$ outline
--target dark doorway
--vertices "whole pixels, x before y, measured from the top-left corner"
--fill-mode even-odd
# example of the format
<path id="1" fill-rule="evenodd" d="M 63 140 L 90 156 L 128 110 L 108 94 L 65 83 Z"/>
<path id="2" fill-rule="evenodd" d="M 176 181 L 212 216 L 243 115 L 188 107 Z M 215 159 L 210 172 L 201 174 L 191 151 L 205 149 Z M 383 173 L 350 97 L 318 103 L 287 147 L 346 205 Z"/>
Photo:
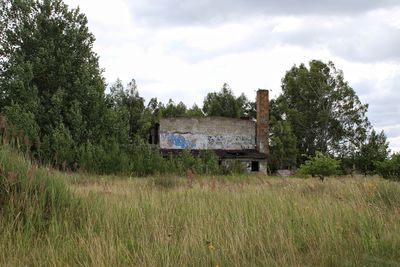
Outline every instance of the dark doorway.
<path id="1" fill-rule="evenodd" d="M 259 172 L 259 162 L 257 161 L 252 161 L 251 164 L 251 171 L 254 172 Z"/>

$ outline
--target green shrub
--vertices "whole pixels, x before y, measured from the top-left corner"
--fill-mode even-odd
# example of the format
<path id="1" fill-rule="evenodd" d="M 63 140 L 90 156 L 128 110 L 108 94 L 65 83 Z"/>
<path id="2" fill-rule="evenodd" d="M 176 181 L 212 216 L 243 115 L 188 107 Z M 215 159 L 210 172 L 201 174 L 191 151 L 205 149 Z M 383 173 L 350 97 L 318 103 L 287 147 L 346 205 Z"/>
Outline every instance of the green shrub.
<path id="1" fill-rule="evenodd" d="M 183 150 L 175 159 L 175 165 L 176 167 L 175 172 L 177 172 L 177 174 L 184 175 L 188 169 L 192 169 L 195 173 L 199 174 L 203 173 L 202 162 L 200 158 L 193 156 L 190 150 Z"/>
<path id="2" fill-rule="evenodd" d="M 104 141 L 98 145 L 92 145 L 90 142 L 80 147 L 80 156 L 79 161 L 81 168 L 87 171 L 102 174 L 112 174 L 129 173 L 130 169 L 129 162 L 129 157 L 127 153 L 117 142 L 113 141 Z"/>
<path id="3" fill-rule="evenodd" d="M 377 171 L 377 173 L 386 179 L 400 180 L 400 153 L 395 153 L 397 154 L 393 154 L 389 160 L 386 160 L 382 162 L 375 162 Z"/>
<path id="4" fill-rule="evenodd" d="M 238 160 L 234 160 L 230 161 L 227 161 L 223 171 L 224 174 L 234 175 L 232 174 L 244 174 L 246 171 L 246 167 L 244 163 Z"/>
<path id="5" fill-rule="evenodd" d="M 199 156 L 201 161 L 202 167 L 202 174 L 212 175 L 216 175 L 221 173 L 221 170 L 219 164 L 219 160 L 216 154 L 211 150 L 203 150 L 205 151 L 201 151 Z"/>
<path id="6" fill-rule="evenodd" d="M 166 159 L 165 161 L 158 150 L 152 147 L 142 139 L 139 137 L 135 137 L 133 144 L 129 147 L 128 151 L 131 165 L 130 169 L 132 174 L 136 176 L 143 176 L 157 174 L 162 174 L 168 171 Z"/>
<path id="7" fill-rule="evenodd" d="M 324 178 L 324 177 L 329 176 L 335 175 L 339 173 L 340 161 L 323 154 L 319 152 L 317 152 L 315 156 L 308 160 L 303 164 L 301 165 L 299 169 L 299 173 L 303 175 L 310 175 L 319 177 L 323 182 Z"/>
<path id="8" fill-rule="evenodd" d="M 50 134 L 44 137 L 41 149 L 43 152 L 43 161 L 52 165 L 58 168 L 62 166 L 64 163 L 71 164 L 75 160 L 76 156 L 75 143 L 72 137 L 68 128 L 63 125 L 65 124 L 60 124 L 50 132 Z"/>
<path id="9" fill-rule="evenodd" d="M 18 149 L 23 148 L 23 150 L 29 149 L 31 144 L 38 139 L 39 133 L 39 127 L 35 121 L 34 114 L 26 111 L 17 104 L 12 105 L 4 108 L 4 114 L 7 119 L 7 129 L 12 138 L 10 141 L 16 145 Z M 16 140 L 13 138 L 17 138 Z"/>

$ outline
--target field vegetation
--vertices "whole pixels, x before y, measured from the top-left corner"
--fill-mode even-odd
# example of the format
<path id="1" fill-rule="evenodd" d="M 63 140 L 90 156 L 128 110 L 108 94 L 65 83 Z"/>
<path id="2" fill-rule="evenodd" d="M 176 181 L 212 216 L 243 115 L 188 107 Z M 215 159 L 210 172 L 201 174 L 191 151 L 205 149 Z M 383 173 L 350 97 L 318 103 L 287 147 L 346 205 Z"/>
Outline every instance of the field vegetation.
<path id="1" fill-rule="evenodd" d="M 37 167 L 3 146 L 0 153 L 2 196 L 0 248 L 0 266 L 398 266 L 400 257 L 400 184 L 376 177 L 331 177 L 322 182 L 316 178 L 307 179 L 268 177 L 261 175 L 187 176 L 158 176 L 143 178 L 108 176 L 97 176 L 75 173 L 62 173 L 49 169 Z"/>

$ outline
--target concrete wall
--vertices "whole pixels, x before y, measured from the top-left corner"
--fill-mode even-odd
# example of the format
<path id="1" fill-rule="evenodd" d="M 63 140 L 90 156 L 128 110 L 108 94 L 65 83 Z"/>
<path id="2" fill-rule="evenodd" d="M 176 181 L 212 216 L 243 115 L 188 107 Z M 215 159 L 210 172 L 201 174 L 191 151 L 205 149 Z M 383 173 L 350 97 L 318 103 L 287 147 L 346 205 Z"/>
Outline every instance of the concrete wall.
<path id="1" fill-rule="evenodd" d="M 255 126 L 255 122 L 247 120 L 217 117 L 209 117 L 205 118 L 175 118 L 161 119 L 160 124 L 160 147 L 163 149 L 218 149 L 231 150 L 252 149 L 256 149 Z"/>

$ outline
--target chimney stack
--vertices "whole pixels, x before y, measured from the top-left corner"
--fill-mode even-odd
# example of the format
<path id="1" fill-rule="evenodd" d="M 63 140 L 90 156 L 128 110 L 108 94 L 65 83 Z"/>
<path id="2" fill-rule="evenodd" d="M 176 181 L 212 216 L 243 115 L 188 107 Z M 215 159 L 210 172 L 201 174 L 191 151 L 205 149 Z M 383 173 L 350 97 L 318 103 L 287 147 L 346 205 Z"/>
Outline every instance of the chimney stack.
<path id="1" fill-rule="evenodd" d="M 268 157 L 269 147 L 268 141 L 269 131 L 269 90 L 260 89 L 257 91 L 256 106 L 257 115 L 256 118 L 257 119 L 256 124 L 257 148 L 258 152 L 265 153 Z"/>

